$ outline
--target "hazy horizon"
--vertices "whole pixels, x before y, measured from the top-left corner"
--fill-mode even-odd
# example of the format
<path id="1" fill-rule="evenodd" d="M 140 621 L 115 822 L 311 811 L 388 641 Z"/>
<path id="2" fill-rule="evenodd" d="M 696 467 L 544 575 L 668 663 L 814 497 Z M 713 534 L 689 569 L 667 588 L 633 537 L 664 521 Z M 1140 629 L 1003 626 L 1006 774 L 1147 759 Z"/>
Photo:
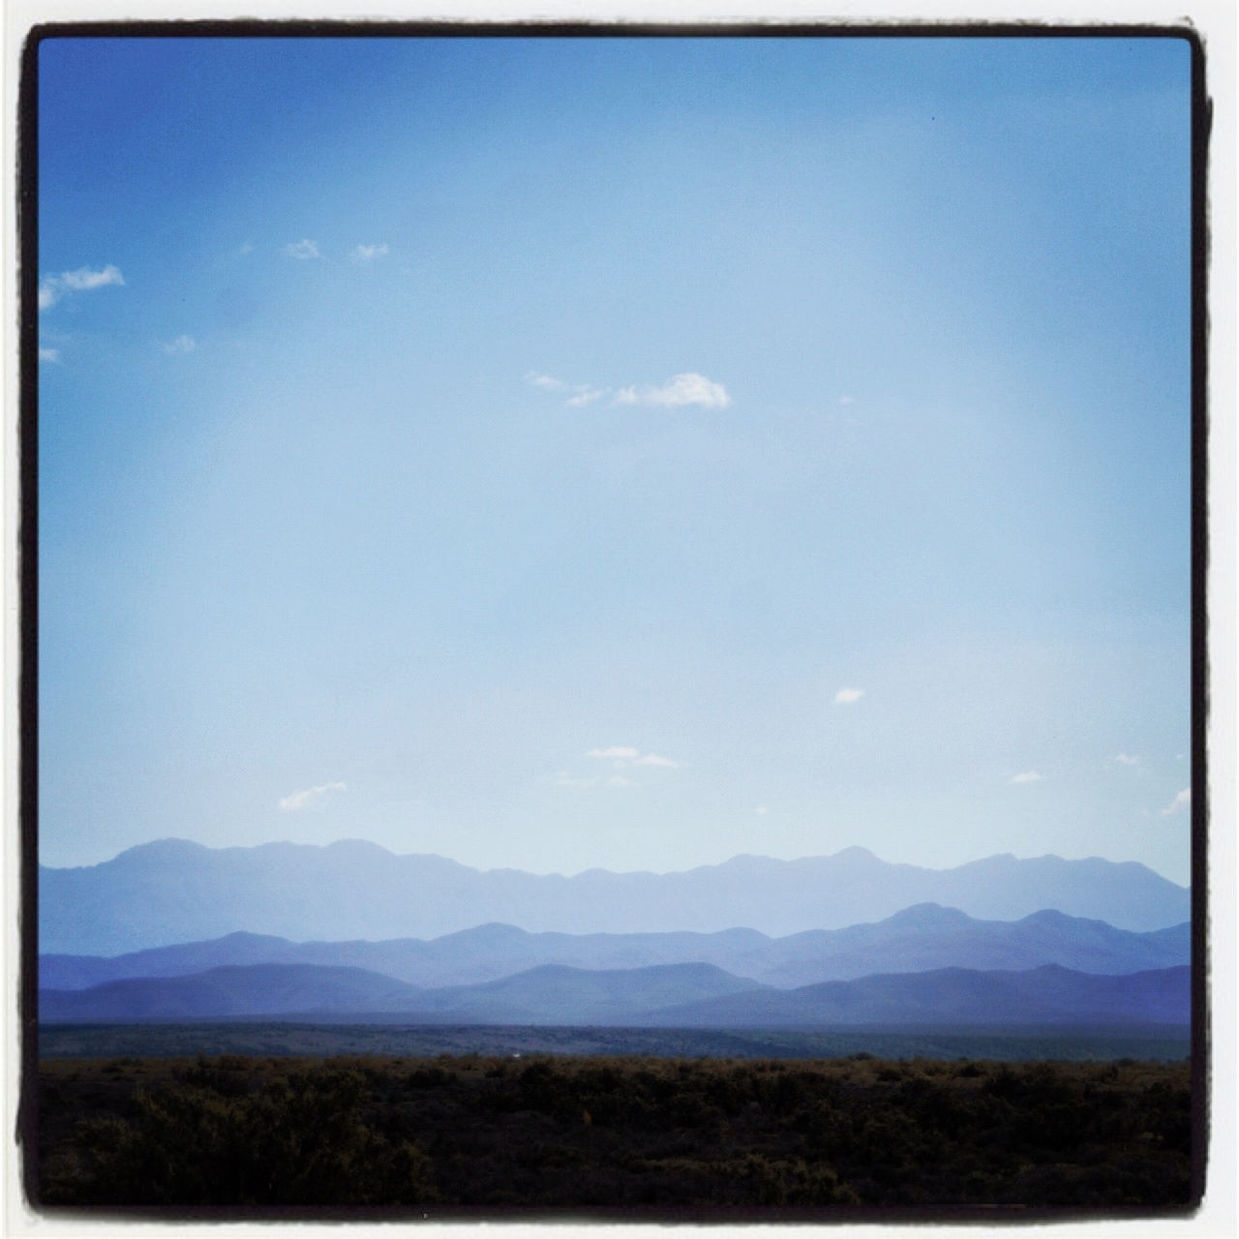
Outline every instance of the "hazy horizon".
<path id="1" fill-rule="evenodd" d="M 395 852 L 445 854 L 475 868 L 678 872 L 746 853 L 790 860 L 861 846 L 888 860 L 941 869 L 999 853 L 1134 860 L 1183 885 L 1190 864 L 1190 43 L 1178 38 L 77 38 L 45 38 L 39 49 L 39 854 L 53 868 L 91 864 L 151 839 L 189 836 L 211 847 L 363 837 Z"/>
<path id="2" fill-rule="evenodd" d="M 379 848 L 397 857 L 433 857 L 482 872 L 517 871 L 537 876 L 555 876 L 574 877 L 591 872 L 608 872 L 616 875 L 639 874 L 668 875 L 699 869 L 717 868 L 735 861 L 753 860 L 783 863 L 830 858 L 845 852 L 863 852 L 884 864 L 907 864 L 911 863 L 883 856 L 862 844 L 851 844 L 833 852 L 786 856 L 755 852 L 741 852 L 677 869 L 636 868 L 612 871 L 602 866 L 591 866 L 581 869 L 538 870 L 518 865 L 487 866 L 471 864 L 452 856 L 446 851 L 400 851 L 361 837 L 347 837 L 321 842 L 305 842 L 287 838 L 213 845 L 179 835 L 168 835 L 139 842 L 96 860 L 68 866 L 43 865 L 52 868 L 89 868 L 112 860 L 127 851 L 169 843 L 184 843 L 213 850 L 292 846 L 324 849 L 355 844 Z M 1020 860 L 1100 860 L 1115 864 L 1142 863 L 1095 855 L 1065 856 L 1059 853 L 1030 853 L 1002 852 L 970 857 L 951 865 L 915 867 L 941 870 L 957 868 L 987 860 L 1009 858 Z M 1145 866 L 1170 882 L 1174 879 L 1150 866 Z M 1190 887 L 1190 881 L 1175 883 L 1186 888 Z"/>

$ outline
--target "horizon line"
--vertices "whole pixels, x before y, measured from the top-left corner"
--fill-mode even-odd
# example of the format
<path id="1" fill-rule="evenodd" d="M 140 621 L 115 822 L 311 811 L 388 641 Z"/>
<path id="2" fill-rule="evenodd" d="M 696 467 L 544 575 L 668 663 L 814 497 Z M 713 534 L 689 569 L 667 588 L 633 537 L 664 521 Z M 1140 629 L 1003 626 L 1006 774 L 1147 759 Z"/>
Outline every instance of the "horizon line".
<path id="1" fill-rule="evenodd" d="M 254 843 L 211 845 L 183 836 L 168 835 L 130 845 L 102 860 L 81 864 L 54 865 L 38 860 L 38 868 L 62 871 L 93 868 L 110 863 L 129 853 L 165 844 L 184 844 L 194 848 L 215 852 L 281 847 L 323 850 L 358 844 L 381 851 L 393 857 L 432 858 L 480 873 L 518 872 L 537 877 L 557 877 L 568 880 L 589 874 L 604 873 L 614 876 L 648 876 L 662 877 L 720 868 L 738 861 L 752 860 L 784 865 L 807 861 L 835 859 L 848 853 L 862 854 L 884 865 L 906 867 L 935 872 L 946 872 L 991 860 L 1006 859 L 1018 861 L 1056 860 L 1068 863 L 1099 861 L 1114 865 L 1138 865 L 1166 881 L 1185 890 L 1191 890 L 1190 882 L 1178 882 L 1143 861 L 1114 859 L 1096 854 L 1068 858 L 1052 851 L 1021 857 L 1010 851 L 987 854 L 946 866 L 934 866 L 905 861 L 891 861 L 879 856 L 868 846 L 852 843 L 835 851 L 788 857 L 779 857 L 751 852 L 736 853 L 720 861 L 707 862 L 676 869 L 614 869 L 593 865 L 569 872 L 525 870 L 511 864 L 483 868 L 437 852 L 420 851 L 398 852 L 387 846 L 358 836 L 348 836 L 325 843 L 301 842 L 289 839 L 275 839 Z"/>

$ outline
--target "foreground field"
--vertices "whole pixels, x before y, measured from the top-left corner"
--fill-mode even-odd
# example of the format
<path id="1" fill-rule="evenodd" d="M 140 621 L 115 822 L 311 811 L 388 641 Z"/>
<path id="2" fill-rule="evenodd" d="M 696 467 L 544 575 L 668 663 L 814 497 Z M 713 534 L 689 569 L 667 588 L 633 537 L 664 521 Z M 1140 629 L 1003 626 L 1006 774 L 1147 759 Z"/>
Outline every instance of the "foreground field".
<path id="1" fill-rule="evenodd" d="M 1192 1203 L 1189 1065 L 1130 1062 L 1087 1064 L 877 1059 L 863 1054 L 821 1061 L 575 1057 L 304 1058 L 227 1056 L 191 1059 L 48 1060 L 39 1067 L 37 1195 L 45 1205 L 262 1208 L 268 1206 L 404 1207 L 418 1215 L 450 1217 L 455 1210 L 671 1210 L 1005 1206 L 1090 1210 L 1182 1208 Z"/>
<path id="2" fill-rule="evenodd" d="M 367 1023 L 267 1021 L 43 1025 L 38 1032 L 40 1058 L 187 1057 L 199 1054 L 431 1057 L 441 1054 L 526 1054 L 738 1058 L 833 1058 L 865 1052 L 884 1058 L 1104 1061 L 1126 1058 L 1155 1061 L 1181 1061 L 1191 1052 L 1186 1028 L 1157 1026 L 1124 1030 L 1071 1027 L 906 1028 L 800 1029 L 662 1029 L 597 1026 L 461 1025 L 412 1025 L 390 1020 Z"/>

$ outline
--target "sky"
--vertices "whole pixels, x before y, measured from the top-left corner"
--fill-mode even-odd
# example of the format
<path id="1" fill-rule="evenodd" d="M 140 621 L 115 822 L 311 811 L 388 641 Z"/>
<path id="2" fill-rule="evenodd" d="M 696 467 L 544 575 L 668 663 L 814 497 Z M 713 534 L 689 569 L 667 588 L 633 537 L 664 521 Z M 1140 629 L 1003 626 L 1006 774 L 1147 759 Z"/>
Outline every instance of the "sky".
<path id="1" fill-rule="evenodd" d="M 1190 832 L 1190 46 L 1173 38 L 520 39 L 47 39 L 39 50 L 39 847 L 45 865 L 91 865 L 142 842 L 176 835 L 214 846 L 366 838 L 398 852 L 435 852 L 481 868 L 678 870 L 751 853 L 794 859 L 862 844 L 885 859 L 942 868 L 1001 852 L 1135 860 L 1186 883 Z"/>

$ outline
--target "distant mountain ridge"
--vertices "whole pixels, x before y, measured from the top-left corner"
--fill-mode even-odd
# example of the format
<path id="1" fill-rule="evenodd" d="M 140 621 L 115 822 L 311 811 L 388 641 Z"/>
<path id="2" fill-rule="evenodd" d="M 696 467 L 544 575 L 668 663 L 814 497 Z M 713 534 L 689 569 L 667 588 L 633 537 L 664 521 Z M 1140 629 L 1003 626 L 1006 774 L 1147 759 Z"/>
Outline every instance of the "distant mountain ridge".
<path id="1" fill-rule="evenodd" d="M 690 1002 L 653 1013 L 647 1021 L 661 1026 L 724 1027 L 839 1027 L 851 1025 L 909 1025 L 996 1026 L 1033 1025 L 1188 1024 L 1190 1019 L 1190 969 L 1186 966 L 1119 976 L 1100 976 L 1049 965 L 1022 971 L 982 971 L 952 968 L 919 973 L 886 974 L 784 990 L 768 989 L 751 993 Z"/>
<path id="2" fill-rule="evenodd" d="M 350 840 L 322 847 L 287 843 L 215 850 L 185 840 L 165 840 L 133 848 L 100 865 L 71 869 L 40 868 L 39 942 L 42 953 L 113 954 L 215 938 L 240 930 L 303 941 L 435 937 L 491 922 L 509 923 L 530 932 L 609 933 L 689 931 L 711 933 L 742 925 L 779 937 L 809 930 L 834 929 L 891 915 L 908 906 L 932 901 L 981 919 L 1014 920 L 1048 909 L 1130 930 L 1155 930 L 1179 924 L 1190 917 L 1189 892 L 1137 863 L 1000 855 L 941 871 L 884 862 L 862 847 L 792 862 L 747 856 L 678 873 L 620 873 L 592 869 L 571 877 L 531 874 L 509 869 L 479 871 L 434 855 L 396 855 L 374 844 Z"/>
<path id="3" fill-rule="evenodd" d="M 263 964 L 219 967 L 180 977 L 124 979 L 77 991 L 41 990 L 40 1019 L 45 1022 L 135 1021 L 286 1016 L 368 1017 L 401 1013 L 417 1023 L 603 1024 L 628 1022 L 638 1014 L 679 1003 L 699 1001 L 762 988 L 706 964 L 662 965 L 638 969 L 588 971 L 550 964 L 495 981 L 474 985 L 422 989 L 364 969 L 301 964 Z"/>
<path id="4" fill-rule="evenodd" d="M 40 1020 L 44 1022 L 224 1018 L 257 1014 L 274 1016 L 311 1011 L 325 1015 L 364 1010 L 397 1010 L 406 1008 L 420 996 L 420 990 L 392 978 L 361 969 L 299 964 L 230 965 L 174 977 L 120 979 L 79 991 L 39 990 Z"/>
<path id="5" fill-rule="evenodd" d="M 115 981 L 80 991 L 40 990 L 40 1020 L 51 1023 L 286 1017 L 370 1020 L 396 1017 L 412 1023 L 651 1026 L 692 1028 L 787 1027 L 836 1027 L 862 1025 L 1021 1026 L 1039 1024 L 1107 1025 L 1187 1024 L 1190 1013 L 1190 969 L 1182 967 L 1112 977 L 1081 973 L 1052 965 L 1025 971 L 936 970 L 919 973 L 888 974 L 782 990 L 751 983 L 706 964 L 663 965 L 627 970 L 583 970 L 548 964 L 495 982 L 424 990 L 363 969 L 297 964 L 266 964 L 216 968 L 186 976 Z"/>
<path id="6" fill-rule="evenodd" d="M 79 989 L 125 978 L 181 975 L 227 965 L 294 963 L 363 968 L 421 987 L 494 981 L 540 965 L 557 964 L 588 969 L 632 968 L 664 964 L 707 963 L 743 978 L 785 988 L 829 980 L 846 980 L 876 973 L 922 971 L 946 967 L 1019 970 L 1054 962 L 1079 971 L 1107 974 L 1128 973 L 1189 963 L 1190 924 L 1140 934 L 1052 911 L 1041 911 L 1017 921 L 979 921 L 956 910 L 922 903 L 882 921 L 775 938 L 744 928 L 709 934 L 682 932 L 639 934 L 532 934 L 512 926 L 490 924 L 433 939 L 296 943 L 280 937 L 239 932 L 211 941 L 172 946 L 112 957 L 45 955 L 39 961 L 40 984 L 51 989 Z"/>

